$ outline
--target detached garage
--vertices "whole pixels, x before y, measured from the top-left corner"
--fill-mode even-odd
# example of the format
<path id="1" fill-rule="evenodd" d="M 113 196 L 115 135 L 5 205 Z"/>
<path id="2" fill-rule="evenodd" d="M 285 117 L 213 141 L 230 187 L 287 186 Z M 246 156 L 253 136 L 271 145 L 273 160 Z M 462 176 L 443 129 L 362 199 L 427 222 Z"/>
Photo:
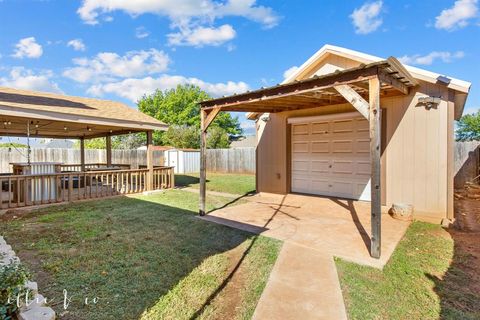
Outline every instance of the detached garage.
<path id="1" fill-rule="evenodd" d="M 370 201 L 370 186 L 369 131 L 368 121 L 357 112 L 335 115 L 331 115 L 307 117 L 293 117 L 288 119 L 288 123 L 291 127 L 291 192 L 304 193 Z"/>
<path id="2" fill-rule="evenodd" d="M 236 95 L 201 102 L 202 136 L 200 186 L 200 215 L 205 214 L 205 157 L 206 135 L 209 126 L 220 111 L 248 112 L 248 118 L 256 122 L 257 139 L 256 162 L 256 191 L 281 194 L 296 193 L 369 201 L 371 209 L 371 253 L 374 258 L 380 255 L 381 229 L 381 213 L 394 204 L 413 205 L 415 218 L 435 222 L 453 218 L 454 121 L 461 117 L 471 84 L 452 77 L 404 65 L 394 57 L 385 59 L 340 47 L 325 45 L 280 85 Z"/>

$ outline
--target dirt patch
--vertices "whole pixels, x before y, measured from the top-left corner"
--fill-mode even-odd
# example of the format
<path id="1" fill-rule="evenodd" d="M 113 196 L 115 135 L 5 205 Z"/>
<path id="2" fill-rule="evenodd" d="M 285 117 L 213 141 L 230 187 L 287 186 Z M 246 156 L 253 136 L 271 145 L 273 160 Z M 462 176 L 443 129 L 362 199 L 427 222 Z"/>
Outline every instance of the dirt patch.
<path id="1" fill-rule="evenodd" d="M 229 319 L 233 319 L 238 312 L 237 310 L 241 305 L 243 296 L 242 295 L 242 291 L 244 290 L 246 283 L 245 271 L 242 265 L 244 258 L 248 252 L 250 246 L 246 248 L 242 246 L 240 246 L 228 252 L 228 257 L 229 265 L 227 273 L 227 277 L 223 283 L 219 288 L 218 294 L 210 302 L 216 306 L 214 313 L 207 318 L 218 320 Z"/>
<path id="2" fill-rule="evenodd" d="M 480 314 L 480 304 L 478 304 L 480 297 L 480 264 L 480 186 L 472 184 L 467 184 L 463 190 L 456 190 L 455 197 L 455 227 L 447 230 L 454 240 L 454 258 L 451 266 L 446 276 L 445 286 L 450 287 L 450 290 L 455 293 L 454 297 L 463 297 L 463 299 L 446 299 L 446 303 L 464 311 L 476 314 Z"/>

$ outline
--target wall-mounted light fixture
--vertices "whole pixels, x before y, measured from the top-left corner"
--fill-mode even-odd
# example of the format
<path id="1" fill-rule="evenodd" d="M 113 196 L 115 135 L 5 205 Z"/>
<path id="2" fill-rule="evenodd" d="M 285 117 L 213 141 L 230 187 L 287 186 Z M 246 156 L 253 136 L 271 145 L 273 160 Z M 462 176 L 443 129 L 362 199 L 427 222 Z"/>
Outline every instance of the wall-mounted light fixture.
<path id="1" fill-rule="evenodd" d="M 432 97 L 426 96 L 428 97 L 420 97 L 418 100 L 417 106 L 422 106 L 429 110 L 433 108 L 436 109 L 440 103 L 441 102 L 441 98 L 439 97 Z"/>
<path id="2" fill-rule="evenodd" d="M 260 119 L 265 122 L 268 122 L 270 119 L 269 115 L 263 115 Z"/>

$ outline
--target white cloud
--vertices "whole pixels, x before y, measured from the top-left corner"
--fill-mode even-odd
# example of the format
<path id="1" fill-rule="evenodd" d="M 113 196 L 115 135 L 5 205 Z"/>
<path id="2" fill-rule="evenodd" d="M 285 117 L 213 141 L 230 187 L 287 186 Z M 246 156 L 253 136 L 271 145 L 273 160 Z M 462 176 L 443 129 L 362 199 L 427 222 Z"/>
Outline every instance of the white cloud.
<path id="1" fill-rule="evenodd" d="M 374 1 L 376 2 L 366 3 L 359 8 L 355 9 L 349 18 L 351 18 L 357 34 L 367 34 L 372 32 L 378 29 L 382 25 L 383 21 L 380 15 L 382 10 L 383 2 L 381 1 Z"/>
<path id="2" fill-rule="evenodd" d="M 145 27 L 141 26 L 136 28 L 135 33 L 136 38 L 141 39 L 148 37 L 150 34 L 150 33 Z"/>
<path id="3" fill-rule="evenodd" d="M 183 45 L 199 47 L 206 45 L 218 46 L 225 42 L 232 40 L 236 36 L 236 32 L 231 25 L 226 24 L 217 28 L 213 27 L 198 27 L 192 30 L 189 28 L 183 28 L 177 33 L 172 33 L 168 35 L 169 43 L 171 45 Z"/>
<path id="4" fill-rule="evenodd" d="M 450 31 L 459 28 L 465 27 L 468 23 L 469 20 L 477 16 L 478 12 L 477 0 L 456 0 L 452 8 L 445 9 L 441 11 L 440 15 L 436 17 L 435 27 L 438 29 L 444 29 Z"/>
<path id="5" fill-rule="evenodd" d="M 39 72 L 41 73 L 36 74 L 31 70 L 20 67 L 13 67 L 8 76 L 4 77 L 0 77 L 0 86 L 10 87 L 15 88 L 29 90 L 45 91 L 49 92 L 60 93 L 62 92 L 56 83 L 51 80 L 53 74 L 50 70 Z"/>
<path id="6" fill-rule="evenodd" d="M 92 95 L 97 96 L 101 96 L 105 94 L 113 94 L 130 100 L 134 103 L 145 94 L 151 94 L 157 89 L 163 90 L 175 88 L 178 84 L 192 84 L 198 86 L 213 96 L 230 95 L 234 93 L 239 93 L 247 91 L 249 87 L 246 83 L 229 81 L 225 83 L 212 83 L 206 82 L 197 78 L 189 78 L 181 76 L 162 75 L 160 77 L 131 78 L 120 81 L 94 85 L 89 88 L 87 92 Z"/>
<path id="7" fill-rule="evenodd" d="M 153 49 L 146 51 L 132 51 L 128 52 L 123 56 L 110 52 L 101 52 L 91 59 L 85 58 L 78 58 L 73 60 L 76 67 L 69 68 L 64 71 L 63 75 L 78 82 L 87 82 L 110 81 L 120 78 L 135 77 L 140 77 L 146 75 L 159 73 L 167 70 L 170 62 L 170 59 L 166 53 Z"/>
<path id="8" fill-rule="evenodd" d="M 286 79 L 293 75 L 297 70 L 298 72 L 299 67 L 297 66 L 293 66 L 291 67 L 284 72 L 283 75 L 284 79 Z"/>
<path id="9" fill-rule="evenodd" d="M 68 47 L 72 47 L 74 50 L 79 51 L 84 51 L 86 50 L 86 46 L 85 45 L 81 39 L 71 39 L 67 44 Z"/>
<path id="10" fill-rule="evenodd" d="M 19 41 L 15 46 L 15 50 L 12 56 L 16 58 L 25 58 L 23 57 L 32 58 L 38 58 L 43 55 L 43 50 L 41 45 L 37 43 L 34 37 L 28 37 L 20 40 Z"/>
<path id="11" fill-rule="evenodd" d="M 84 0 L 81 6 L 77 11 L 81 19 L 88 24 L 98 24 L 100 16 L 116 11 L 122 11 L 127 13 L 134 17 L 148 13 L 166 17 L 171 21 L 171 28 L 180 31 L 177 33 L 173 33 L 170 37 L 174 36 L 173 42 L 185 45 L 192 43 L 191 45 L 197 46 L 198 41 L 186 39 L 192 34 L 196 34 L 196 38 L 208 33 L 215 33 L 217 41 L 203 41 L 204 45 L 208 44 L 217 45 L 218 41 L 224 42 L 229 40 L 220 40 L 224 38 L 232 39 L 234 35 L 233 28 L 227 29 L 226 25 L 219 27 L 214 27 L 214 20 L 228 16 L 242 17 L 259 23 L 268 29 L 278 24 L 279 18 L 271 8 L 255 4 L 257 0 L 228 0 L 224 1 L 214 0 L 159 0 L 155 1 L 151 0 Z M 213 36 L 205 36 L 210 38 Z"/>
<path id="12" fill-rule="evenodd" d="M 417 55 L 408 56 L 406 55 L 399 58 L 399 62 L 400 61 L 405 64 L 416 65 L 430 65 L 437 60 L 447 63 L 451 62 L 454 60 L 463 58 L 465 54 L 463 51 L 452 52 L 442 51 L 433 51 L 428 54 L 424 55 L 416 54 Z"/>

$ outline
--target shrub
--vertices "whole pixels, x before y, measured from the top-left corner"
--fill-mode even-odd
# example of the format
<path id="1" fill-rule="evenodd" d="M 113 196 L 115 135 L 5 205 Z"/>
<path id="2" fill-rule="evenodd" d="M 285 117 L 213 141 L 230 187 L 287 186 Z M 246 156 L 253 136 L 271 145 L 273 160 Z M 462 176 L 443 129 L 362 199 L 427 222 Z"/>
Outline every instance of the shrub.
<path id="1" fill-rule="evenodd" d="M 25 267 L 19 263 L 10 263 L 12 264 L 0 266 L 0 319 L 5 320 L 11 320 L 18 308 L 16 302 L 17 296 L 22 296 L 26 293 L 25 285 L 29 277 L 29 274 Z"/>

